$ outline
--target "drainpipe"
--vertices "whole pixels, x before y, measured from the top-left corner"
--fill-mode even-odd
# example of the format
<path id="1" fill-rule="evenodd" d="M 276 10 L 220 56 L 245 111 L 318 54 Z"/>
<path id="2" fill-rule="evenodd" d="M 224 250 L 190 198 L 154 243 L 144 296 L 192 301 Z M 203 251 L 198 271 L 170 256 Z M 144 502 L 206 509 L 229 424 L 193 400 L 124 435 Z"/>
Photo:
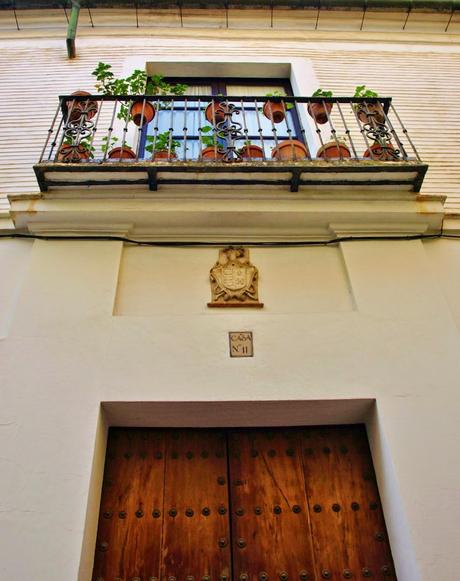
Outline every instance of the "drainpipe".
<path id="1" fill-rule="evenodd" d="M 67 45 L 68 58 L 72 59 L 76 58 L 75 38 L 78 24 L 78 20 L 80 11 L 80 0 L 72 0 L 72 8 L 68 26 L 66 43 Z"/>

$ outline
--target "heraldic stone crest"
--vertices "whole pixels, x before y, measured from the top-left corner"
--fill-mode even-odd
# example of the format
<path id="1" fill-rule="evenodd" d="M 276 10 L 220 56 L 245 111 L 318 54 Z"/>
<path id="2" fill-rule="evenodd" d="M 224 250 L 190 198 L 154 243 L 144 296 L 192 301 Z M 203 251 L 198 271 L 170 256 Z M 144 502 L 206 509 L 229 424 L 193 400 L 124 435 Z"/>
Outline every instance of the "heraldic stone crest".
<path id="1" fill-rule="evenodd" d="M 218 259 L 210 272 L 210 276 L 212 300 L 207 307 L 250 307 L 259 308 L 263 307 L 263 303 L 259 303 L 258 292 L 258 271 L 256 267 L 249 262 L 249 249 L 229 247 L 225 249 L 220 249 Z"/>

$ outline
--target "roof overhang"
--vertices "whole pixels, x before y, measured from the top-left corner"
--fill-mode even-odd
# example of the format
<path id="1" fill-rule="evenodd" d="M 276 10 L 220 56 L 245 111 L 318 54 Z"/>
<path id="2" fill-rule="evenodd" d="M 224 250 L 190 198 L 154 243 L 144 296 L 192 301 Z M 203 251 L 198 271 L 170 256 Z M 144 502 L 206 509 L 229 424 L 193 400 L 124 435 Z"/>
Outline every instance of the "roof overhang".
<path id="1" fill-rule="evenodd" d="M 135 9 L 152 8 L 169 8 L 173 7 L 208 8 L 236 7 L 241 8 L 264 8 L 281 7 L 297 9 L 346 9 L 353 10 L 372 9 L 397 11 L 418 10 L 439 11 L 446 12 L 460 10 L 460 0 L 209 0 L 80 0 L 81 8 L 129 8 Z M 0 0 L 0 10 L 17 9 L 57 9 L 61 8 L 71 9 L 72 5 L 71 0 Z"/>

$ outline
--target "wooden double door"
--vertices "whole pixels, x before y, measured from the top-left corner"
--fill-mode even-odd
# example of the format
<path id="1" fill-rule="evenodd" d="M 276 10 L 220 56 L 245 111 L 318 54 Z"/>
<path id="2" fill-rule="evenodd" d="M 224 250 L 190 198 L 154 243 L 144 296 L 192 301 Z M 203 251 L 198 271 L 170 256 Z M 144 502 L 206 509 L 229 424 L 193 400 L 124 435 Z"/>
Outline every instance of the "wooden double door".
<path id="1" fill-rule="evenodd" d="M 349 426 L 275 429 L 175 430 L 110 428 L 93 575 L 93 581 L 312 581 L 354 579 L 388 580 L 396 578 L 364 425 Z"/>

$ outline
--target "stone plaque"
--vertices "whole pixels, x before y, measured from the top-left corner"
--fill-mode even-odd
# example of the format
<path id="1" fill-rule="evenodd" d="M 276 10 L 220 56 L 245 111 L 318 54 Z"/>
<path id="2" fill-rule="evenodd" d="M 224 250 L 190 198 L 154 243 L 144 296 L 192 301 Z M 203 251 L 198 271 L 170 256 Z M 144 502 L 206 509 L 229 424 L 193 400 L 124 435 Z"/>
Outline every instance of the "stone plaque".
<path id="1" fill-rule="evenodd" d="M 230 357 L 253 357 L 253 336 L 252 332 L 229 332 L 229 339 Z"/>
<path id="2" fill-rule="evenodd" d="M 263 303 L 259 303 L 258 292 L 258 269 L 249 261 L 249 250 L 241 247 L 229 247 L 219 251 L 219 256 L 217 261 L 210 272 L 211 292 L 212 298 L 207 307 L 252 307 L 259 308 L 263 307 Z"/>

